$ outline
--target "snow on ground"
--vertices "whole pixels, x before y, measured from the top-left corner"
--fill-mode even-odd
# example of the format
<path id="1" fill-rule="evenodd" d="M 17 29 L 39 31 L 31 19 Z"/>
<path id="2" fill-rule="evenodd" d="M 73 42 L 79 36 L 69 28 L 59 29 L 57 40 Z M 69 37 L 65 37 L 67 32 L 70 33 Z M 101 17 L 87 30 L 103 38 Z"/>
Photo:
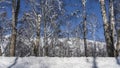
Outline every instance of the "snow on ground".
<path id="1" fill-rule="evenodd" d="M 67 58 L 63 58 L 53 57 L 55 58 L 51 57 L 26 57 L 22 58 L 18 57 L 10 57 L 12 58 L 8 57 L 0 57 L 0 68 L 120 68 L 120 56 L 118 59 L 114 58 L 104 57 L 95 58 L 89 57 L 88 58 L 82 57 L 77 57 Z"/>

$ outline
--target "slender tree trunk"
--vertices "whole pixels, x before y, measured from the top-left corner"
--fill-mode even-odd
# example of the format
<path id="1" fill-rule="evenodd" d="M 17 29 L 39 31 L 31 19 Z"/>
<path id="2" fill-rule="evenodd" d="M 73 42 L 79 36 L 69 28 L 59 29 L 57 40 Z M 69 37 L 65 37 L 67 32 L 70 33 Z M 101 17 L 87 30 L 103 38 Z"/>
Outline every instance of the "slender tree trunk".
<path id="1" fill-rule="evenodd" d="M 88 56 L 87 53 L 87 46 L 86 33 L 86 15 L 84 18 L 83 28 L 84 32 L 83 36 L 84 40 L 84 42 L 85 54 L 86 58 Z"/>
<path id="2" fill-rule="evenodd" d="M 47 22 L 45 20 L 44 25 L 44 56 L 48 56 L 48 51 L 47 38 Z"/>
<path id="3" fill-rule="evenodd" d="M 37 22 L 37 27 L 36 36 L 37 34 L 36 39 L 36 43 L 34 47 L 34 52 L 35 56 L 39 56 L 40 52 L 39 54 L 41 48 L 40 47 L 39 43 L 40 45 L 40 19 L 41 17 L 37 15 L 36 24 Z"/>
<path id="4" fill-rule="evenodd" d="M 85 6 L 86 1 L 84 0 L 82 0 L 83 4 L 83 15 L 84 13 L 83 18 L 83 32 L 84 30 L 83 34 L 84 42 L 85 54 L 86 58 L 88 56 L 87 53 L 87 45 L 86 34 L 87 36 L 86 31 L 87 33 L 86 25 L 87 21 L 86 23 L 86 4 Z"/>
<path id="5" fill-rule="evenodd" d="M 0 48 L 0 56 L 2 56 L 2 48 L 1 50 L 2 46 L 2 32 L 1 30 L 0 36 L 1 40 L 0 38 L 0 45 L 1 43 Z"/>
<path id="6" fill-rule="evenodd" d="M 104 0 L 98 0 L 100 1 L 101 11 L 103 19 L 104 29 L 104 33 L 106 42 L 107 52 L 109 57 L 114 57 L 114 48 L 113 45 L 114 47 L 113 43 L 112 36 L 111 38 L 110 28 L 107 17 L 106 12 L 105 4 Z"/>
<path id="7" fill-rule="evenodd" d="M 115 33 L 114 34 L 115 30 L 115 24 L 114 11 L 114 0 L 109 0 L 109 4 L 110 2 L 109 6 L 110 18 L 109 16 L 110 20 L 111 31 L 111 35 L 113 36 L 111 36 L 113 40 L 112 39 L 114 45 L 114 39 L 115 35 L 114 37 Z M 118 41 L 116 47 L 116 51 L 114 51 L 116 57 L 117 57 L 119 52 L 120 47 L 119 40 L 120 40 L 118 37 Z M 113 47 L 114 49 L 115 44 Z M 118 36 L 119 37 L 119 33 Z"/>
<path id="8" fill-rule="evenodd" d="M 114 10 L 114 0 L 109 0 L 109 8 L 110 16 L 109 17 L 110 21 L 111 33 L 111 38 L 113 45 L 114 46 L 110 46 L 114 49 L 114 55 L 114 56 L 118 56 L 116 55 L 115 54 L 117 54 L 117 52 L 115 52 L 115 50 L 114 45 L 115 47 L 114 43 L 115 45 L 114 41 L 115 33 L 115 23 Z"/>
<path id="9" fill-rule="evenodd" d="M 116 51 L 115 56 L 117 56 L 115 57 L 120 56 L 120 29 L 118 30 L 117 31 L 117 40 Z"/>
<path id="10" fill-rule="evenodd" d="M 46 5 L 43 5 L 42 7 L 42 11 L 44 23 L 44 41 L 43 52 L 43 56 L 48 56 L 48 50 L 47 37 L 47 14 L 46 14 L 48 10 Z M 48 3 L 47 0 L 45 0 L 45 4 Z"/>
<path id="11" fill-rule="evenodd" d="M 113 40 L 113 44 L 114 42 L 114 38 L 115 32 L 114 34 L 115 30 L 114 32 L 115 28 L 115 24 L 114 11 L 114 6 L 113 1 L 115 0 L 109 0 L 109 8 L 110 16 L 109 17 L 110 21 L 111 33 Z"/>
<path id="12" fill-rule="evenodd" d="M 53 35 L 52 38 L 52 46 L 53 50 L 52 53 L 54 53 L 55 49 L 55 44 L 57 44 L 58 37 L 57 36 L 57 28 L 56 24 L 55 24 L 53 19 L 51 19 L 51 23 L 54 29 Z"/>
<path id="13" fill-rule="evenodd" d="M 119 22 L 114 23 L 117 24 L 115 28 L 116 33 L 117 37 L 116 52 L 115 54 L 117 58 L 119 55 L 120 57 L 120 30 L 119 26 L 120 28 L 119 24 L 120 24 Z M 117 2 L 114 4 L 120 4 L 120 1 L 118 0 L 114 0 Z M 116 12 L 115 15 L 117 16 L 119 13 L 120 12 Z M 119 10 L 119 8 L 118 8 L 114 10 Z M 120 20 L 120 19 L 116 19 L 119 20 Z M 119 18 L 119 17 L 118 16 L 118 18 Z"/>
<path id="14" fill-rule="evenodd" d="M 10 56 L 15 56 L 15 51 L 16 41 L 17 29 L 16 30 L 18 16 L 20 5 L 20 0 L 16 0 L 12 0 L 12 34 L 11 38 L 10 51 Z M 17 1 L 17 5 L 16 6 L 16 1 Z"/>
<path id="15" fill-rule="evenodd" d="M 47 27 L 46 14 L 46 10 L 47 12 L 46 6 L 43 6 L 43 11 L 42 11 L 44 18 L 44 41 L 43 52 L 43 56 L 48 56 L 48 51 L 47 38 Z"/>
<path id="16" fill-rule="evenodd" d="M 0 56 L 2 56 L 1 47 L 0 45 Z"/>

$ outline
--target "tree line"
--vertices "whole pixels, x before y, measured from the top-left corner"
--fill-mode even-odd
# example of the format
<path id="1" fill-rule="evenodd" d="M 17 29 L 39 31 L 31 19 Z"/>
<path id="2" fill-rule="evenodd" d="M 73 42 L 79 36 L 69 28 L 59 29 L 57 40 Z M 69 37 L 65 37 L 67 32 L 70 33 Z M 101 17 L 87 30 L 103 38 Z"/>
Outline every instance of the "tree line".
<path id="1" fill-rule="evenodd" d="M 102 19 L 101 18 L 103 26 L 98 24 L 100 23 L 96 21 L 100 18 L 95 16 L 98 15 L 94 13 L 90 14 L 86 12 L 88 12 L 87 8 L 87 4 L 88 0 L 74 0 L 79 2 L 77 3 L 72 3 L 62 0 L 24 0 L 26 1 L 18 0 L 0 0 L 0 5 L 1 3 L 0 10 L 1 8 L 0 14 L 1 18 L 0 19 L 0 30 L 1 44 L 0 55 L 2 55 L 5 53 L 9 56 L 32 56 L 55 56 L 59 53 L 60 55 L 67 56 L 72 56 L 72 52 L 74 51 L 74 55 L 79 56 L 85 56 L 87 57 L 91 55 L 96 57 L 96 54 L 100 54 L 102 56 L 116 57 L 119 56 L 120 50 L 120 36 L 119 15 L 119 10 L 120 8 L 118 7 L 120 2 L 117 0 L 96 0 L 98 1 L 91 0 L 91 2 L 94 2 L 99 3 Z M 103 47 L 100 44 L 98 47 L 98 44 L 95 39 L 99 39 L 96 35 L 100 27 L 103 27 L 105 41 L 100 43 L 106 43 L 105 48 L 104 48 L 100 51 L 99 46 Z M 88 36 L 92 37 L 93 42 L 92 44 L 87 41 L 89 37 Z M 74 8 L 73 7 L 73 6 L 78 9 L 71 12 L 72 13 L 67 12 Z M 75 22 L 75 21 L 79 21 L 76 26 L 73 22 L 71 24 L 71 20 Z M 79 47 L 76 47 L 75 52 L 71 47 L 76 45 Z M 84 52 L 81 51 L 80 48 L 83 44 L 84 48 Z M 8 43 L 4 45 L 5 40 L 3 39 L 7 39 Z M 12 18 L 7 18 L 9 14 L 11 14 Z M 5 11 L 11 8 L 11 13 L 7 11 Z M 10 36 L 6 38 L 5 37 L 8 33 Z M 66 9 L 67 6 L 71 7 L 69 8 L 71 9 Z M 60 51 L 58 53 L 57 48 L 58 47 Z M 100 52 L 96 52 L 98 48 Z M 25 3 L 28 6 L 24 6 Z M 74 24 L 75 26 L 76 27 L 71 26 Z M 64 41 L 60 41 L 61 38 Z M 21 51 L 19 53 L 18 49 L 19 50 Z M 72 39 L 76 38 L 75 39 L 75 40 Z M 82 40 L 82 41 L 79 40 L 83 39 Z M 88 46 L 91 45 L 91 47 Z M 81 43 L 83 42 L 84 44 Z"/>

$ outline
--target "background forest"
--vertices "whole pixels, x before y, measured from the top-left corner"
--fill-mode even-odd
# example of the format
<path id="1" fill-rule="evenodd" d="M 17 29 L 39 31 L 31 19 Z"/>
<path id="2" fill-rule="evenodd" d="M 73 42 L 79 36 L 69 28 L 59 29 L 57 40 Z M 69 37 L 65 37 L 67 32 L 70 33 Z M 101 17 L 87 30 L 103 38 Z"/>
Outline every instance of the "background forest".
<path id="1" fill-rule="evenodd" d="M 30 56 L 35 56 L 62 57 L 76 57 L 87 56 L 85 57 L 92 56 L 100 56 L 104 57 L 107 56 L 112 57 L 116 57 L 120 55 L 120 22 L 120 6 L 120 0 L 0 0 L 0 55 L 3 56 L 17 56 L 21 57 Z"/>

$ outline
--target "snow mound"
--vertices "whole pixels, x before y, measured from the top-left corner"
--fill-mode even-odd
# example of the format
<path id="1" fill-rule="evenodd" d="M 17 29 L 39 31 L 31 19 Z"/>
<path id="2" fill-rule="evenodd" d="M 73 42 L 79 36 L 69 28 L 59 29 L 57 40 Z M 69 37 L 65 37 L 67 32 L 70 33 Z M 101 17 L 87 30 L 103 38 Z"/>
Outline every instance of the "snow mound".
<path id="1" fill-rule="evenodd" d="M 86 58 L 84 57 L 75 57 L 69 58 L 65 57 L 67 58 L 63 58 L 53 57 L 55 58 L 51 57 L 26 57 L 22 58 L 18 57 L 0 57 L 0 68 L 120 68 L 120 57 L 116 59 L 117 58 L 102 57 L 93 58 L 91 57 Z"/>

